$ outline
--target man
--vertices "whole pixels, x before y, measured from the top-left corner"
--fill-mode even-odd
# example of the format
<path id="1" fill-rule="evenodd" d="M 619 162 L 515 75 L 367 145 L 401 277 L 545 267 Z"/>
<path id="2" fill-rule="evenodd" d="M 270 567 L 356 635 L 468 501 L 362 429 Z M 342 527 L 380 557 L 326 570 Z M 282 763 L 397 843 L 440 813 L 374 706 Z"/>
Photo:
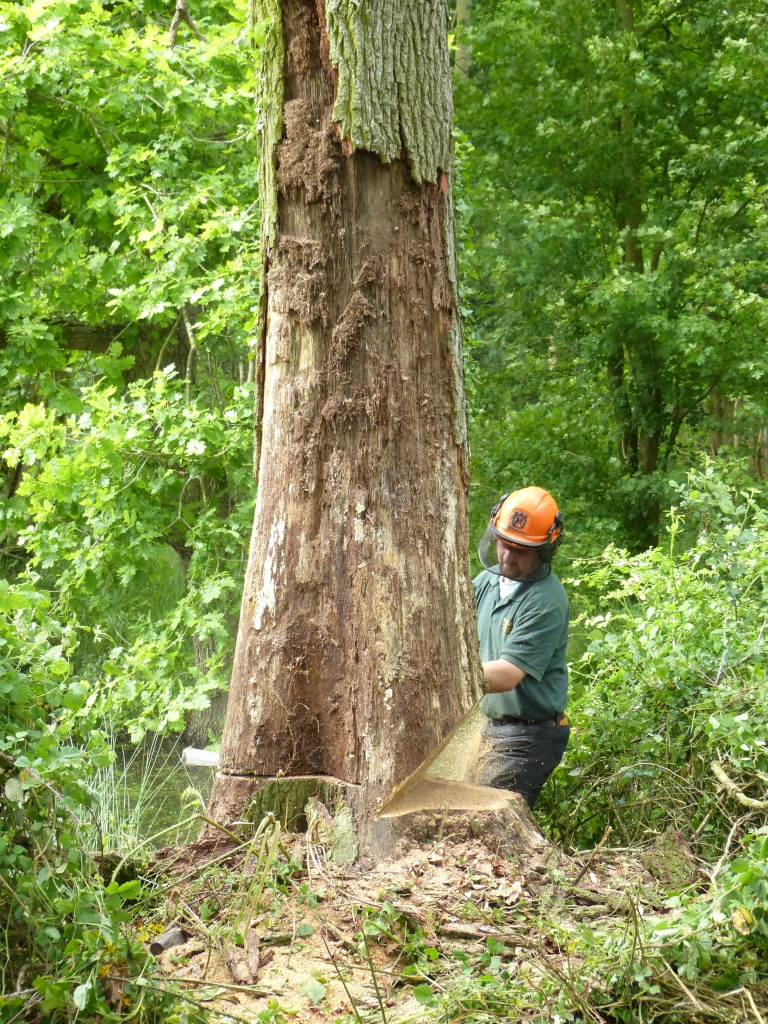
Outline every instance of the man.
<path id="1" fill-rule="evenodd" d="M 543 785 L 562 758 L 571 732 L 564 714 L 567 701 L 568 672 L 566 658 L 570 606 L 563 585 L 552 572 L 551 562 L 563 537 L 563 521 L 552 495 L 539 487 L 527 487 L 504 496 L 491 513 L 490 523 L 478 547 L 484 570 L 474 581 L 486 695 L 480 705 L 488 720 L 483 729 L 483 752 L 478 782 L 519 792 L 532 808 Z"/>

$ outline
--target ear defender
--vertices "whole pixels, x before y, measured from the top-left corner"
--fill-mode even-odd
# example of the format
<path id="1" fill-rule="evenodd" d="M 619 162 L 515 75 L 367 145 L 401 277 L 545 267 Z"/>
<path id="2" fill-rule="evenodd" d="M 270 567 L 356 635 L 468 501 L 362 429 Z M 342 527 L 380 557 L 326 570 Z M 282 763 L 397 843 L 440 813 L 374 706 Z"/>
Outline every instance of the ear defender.
<path id="1" fill-rule="evenodd" d="M 564 535 L 564 527 L 562 514 L 558 511 L 555 516 L 553 523 L 548 532 L 550 540 L 549 549 L 549 561 L 553 557 L 559 547 Z"/>

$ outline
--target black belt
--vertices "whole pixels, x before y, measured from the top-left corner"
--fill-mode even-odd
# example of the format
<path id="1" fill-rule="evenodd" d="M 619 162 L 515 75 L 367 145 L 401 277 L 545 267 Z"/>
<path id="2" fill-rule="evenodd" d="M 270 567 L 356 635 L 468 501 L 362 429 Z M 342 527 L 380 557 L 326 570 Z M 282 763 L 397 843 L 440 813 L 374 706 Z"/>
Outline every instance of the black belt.
<path id="1" fill-rule="evenodd" d="M 567 725 L 568 721 L 565 715 L 559 713 L 548 718 L 539 720 L 525 719 L 508 716 L 496 719 L 494 718 L 489 718 L 490 723 L 496 726 L 500 726 L 510 724 L 524 725 L 526 726 L 535 725 L 553 727 L 559 727 L 563 725 Z"/>

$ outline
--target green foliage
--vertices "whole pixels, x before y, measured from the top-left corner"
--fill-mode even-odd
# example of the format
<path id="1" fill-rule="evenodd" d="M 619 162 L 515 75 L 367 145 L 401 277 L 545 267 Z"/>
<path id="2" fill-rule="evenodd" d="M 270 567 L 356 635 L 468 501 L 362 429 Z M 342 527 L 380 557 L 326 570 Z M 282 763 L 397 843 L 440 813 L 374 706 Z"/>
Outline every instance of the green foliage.
<path id="1" fill-rule="evenodd" d="M 477 387 L 471 394 L 476 432 L 472 440 L 480 483 L 493 489 L 535 482 L 552 488 L 566 508 L 588 497 L 591 513 L 636 550 L 655 542 L 658 511 L 668 498 L 666 478 L 684 434 L 707 440 L 714 429 L 752 437 L 765 423 L 765 352 L 766 304 L 759 268 L 765 264 L 765 190 L 768 179 L 765 104 L 768 76 L 762 3 L 748 2 L 724 9 L 713 0 L 679 6 L 641 0 L 618 7 L 588 0 L 506 0 L 502 3 L 474 0 L 470 74 L 456 92 L 457 117 L 471 144 L 465 151 L 462 197 L 473 245 L 462 253 L 464 278 L 470 275 Z M 566 440 L 552 432 L 547 411 L 565 406 Z M 582 483 L 570 469 L 587 469 Z M 486 472 L 510 474 L 502 483 Z"/>
<path id="2" fill-rule="evenodd" d="M 18 576 L 51 593 L 60 619 L 73 629 L 72 670 L 88 697 L 77 713 L 139 737 L 146 729 L 181 728 L 187 711 L 207 705 L 210 691 L 225 684 L 241 582 L 241 563 L 250 514 L 249 396 L 235 381 L 244 381 L 257 292 L 256 179 L 250 88 L 255 61 L 244 5 L 209 4 L 197 16 L 198 36 L 182 23 L 172 46 L 165 5 L 47 0 L 41 3 L 0 3 L 0 73 L 6 83 L 0 113 L 3 141 L 0 180 L 3 244 L 0 260 L 0 384 L 0 464 L 6 500 L 0 507 L 0 567 L 10 582 Z"/>
<path id="3" fill-rule="evenodd" d="M 0 4 L 0 74 L 5 84 L 2 107 L 3 142 L 0 205 L 4 241 L 0 263 L 0 340 L 5 345 L 0 376 L 8 406 L 42 398 L 66 407 L 69 349 L 104 351 L 104 341 L 118 338 L 133 360 L 150 360 L 179 333 L 180 361 L 211 344 L 219 358 L 242 359 L 254 305 L 256 189 L 248 79 L 252 78 L 253 57 L 245 28 L 245 5 L 207 4 L 197 24 L 206 39 L 194 38 L 183 25 L 174 48 L 169 46 L 167 5 L 58 0 L 54 2 Z M 181 315 L 185 309 L 196 336 L 193 344 Z"/>
<path id="4" fill-rule="evenodd" d="M 144 949 L 130 937 L 130 917 L 147 896 L 134 881 L 102 879 L 91 853 L 105 837 L 97 788 L 112 766 L 103 726 L 139 737 L 148 729 L 180 729 L 189 710 L 205 706 L 213 689 L 226 685 L 253 502 L 248 354 L 258 296 L 257 201 L 251 89 L 255 62 L 245 3 L 211 3 L 194 13 L 198 34 L 183 22 L 172 45 L 169 29 L 173 11 L 155 0 L 44 0 L 28 3 L 0 2 L 0 382 L 0 681 L 0 768 L 4 773 L 0 907 L 8 953 L 2 992 L 20 991 L 0 1007 L 2 1020 L 28 1013 L 38 1019 L 175 1020 L 177 1005 L 152 978 Z"/>
<path id="5" fill-rule="evenodd" d="M 581 662 L 574 667 L 573 735 L 552 821 L 566 842 L 597 842 L 607 824 L 629 843 L 640 840 L 646 831 L 678 827 L 687 836 L 693 829 L 705 852 L 720 848 L 739 803 L 733 799 L 715 800 L 714 763 L 730 780 L 735 791 L 748 799 L 761 796 L 768 773 L 767 743 L 768 697 L 765 686 L 768 604 L 764 583 L 768 569 L 768 536 L 764 494 L 729 486 L 709 463 L 701 472 L 693 473 L 669 515 L 666 545 L 635 556 L 611 547 L 598 559 L 581 567 L 580 577 L 569 583 L 600 609 L 581 624 L 590 641 Z"/>
<path id="6" fill-rule="evenodd" d="M 390 900 L 385 899 L 375 907 L 363 912 L 360 928 L 361 943 L 364 949 L 368 952 L 368 940 L 393 943 L 397 947 L 403 964 L 402 973 L 404 978 L 416 978 L 429 976 L 432 968 L 440 955 L 438 951 L 428 939 L 422 926 L 402 909 L 397 909 Z"/>
<path id="7" fill-rule="evenodd" d="M 711 891 L 703 897 L 670 900 L 671 913 L 661 918 L 651 918 L 648 922 L 648 941 L 667 950 L 680 976 L 688 981 L 705 980 L 718 992 L 766 979 L 765 958 L 768 948 L 768 920 L 766 916 L 766 900 L 768 896 L 768 835 L 763 827 L 746 839 L 743 854 L 726 864 L 715 877 Z"/>
<path id="8" fill-rule="evenodd" d="M 480 538 L 487 525 L 490 512 L 504 491 L 529 482 L 552 490 L 565 516 L 567 541 L 558 556 L 558 573 L 562 575 L 562 562 L 572 556 L 572 540 L 581 556 L 598 553 L 613 539 L 618 540 L 624 536 L 615 515 L 617 489 L 622 486 L 619 460 L 613 457 L 606 398 L 590 394 L 590 386 L 579 376 L 551 384 L 551 391 L 517 404 L 506 401 L 503 392 L 509 387 L 505 373 L 486 377 L 486 387 L 478 387 L 471 412 L 472 474 L 470 536 Z M 583 409 L 591 406 L 592 415 L 584 416 Z"/>
<path id="9" fill-rule="evenodd" d="M 253 512 L 252 478 L 249 464 L 251 405 L 249 387 L 237 387 L 223 408 L 185 399 L 185 388 L 171 368 L 129 386 L 124 396 L 102 383 L 80 389 L 77 412 L 60 419 L 42 405 L 29 406 L 0 420 L 3 459 L 12 467 L 23 462 L 26 470 L 2 525 L 27 554 L 26 574 L 58 594 L 59 614 L 70 625 L 72 668 L 85 699 L 74 714 L 129 730 L 136 739 L 146 730 L 181 727 L 187 710 L 206 706 L 211 690 L 226 685 L 226 663 L 231 652 L 241 585 L 243 550 Z"/>

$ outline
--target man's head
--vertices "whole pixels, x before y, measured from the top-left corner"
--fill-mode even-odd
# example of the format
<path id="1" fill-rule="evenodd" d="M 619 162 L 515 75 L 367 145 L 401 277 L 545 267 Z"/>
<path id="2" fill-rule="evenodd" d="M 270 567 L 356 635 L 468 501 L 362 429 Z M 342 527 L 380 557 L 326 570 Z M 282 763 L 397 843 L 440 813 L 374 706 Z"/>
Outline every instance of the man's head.
<path id="1" fill-rule="evenodd" d="M 550 493 L 538 487 L 527 487 L 503 496 L 492 511 L 488 528 L 481 542 L 479 550 L 481 560 L 486 567 L 510 579 L 524 580 L 534 575 L 540 564 L 550 563 L 563 537 L 563 521 L 556 504 Z"/>

